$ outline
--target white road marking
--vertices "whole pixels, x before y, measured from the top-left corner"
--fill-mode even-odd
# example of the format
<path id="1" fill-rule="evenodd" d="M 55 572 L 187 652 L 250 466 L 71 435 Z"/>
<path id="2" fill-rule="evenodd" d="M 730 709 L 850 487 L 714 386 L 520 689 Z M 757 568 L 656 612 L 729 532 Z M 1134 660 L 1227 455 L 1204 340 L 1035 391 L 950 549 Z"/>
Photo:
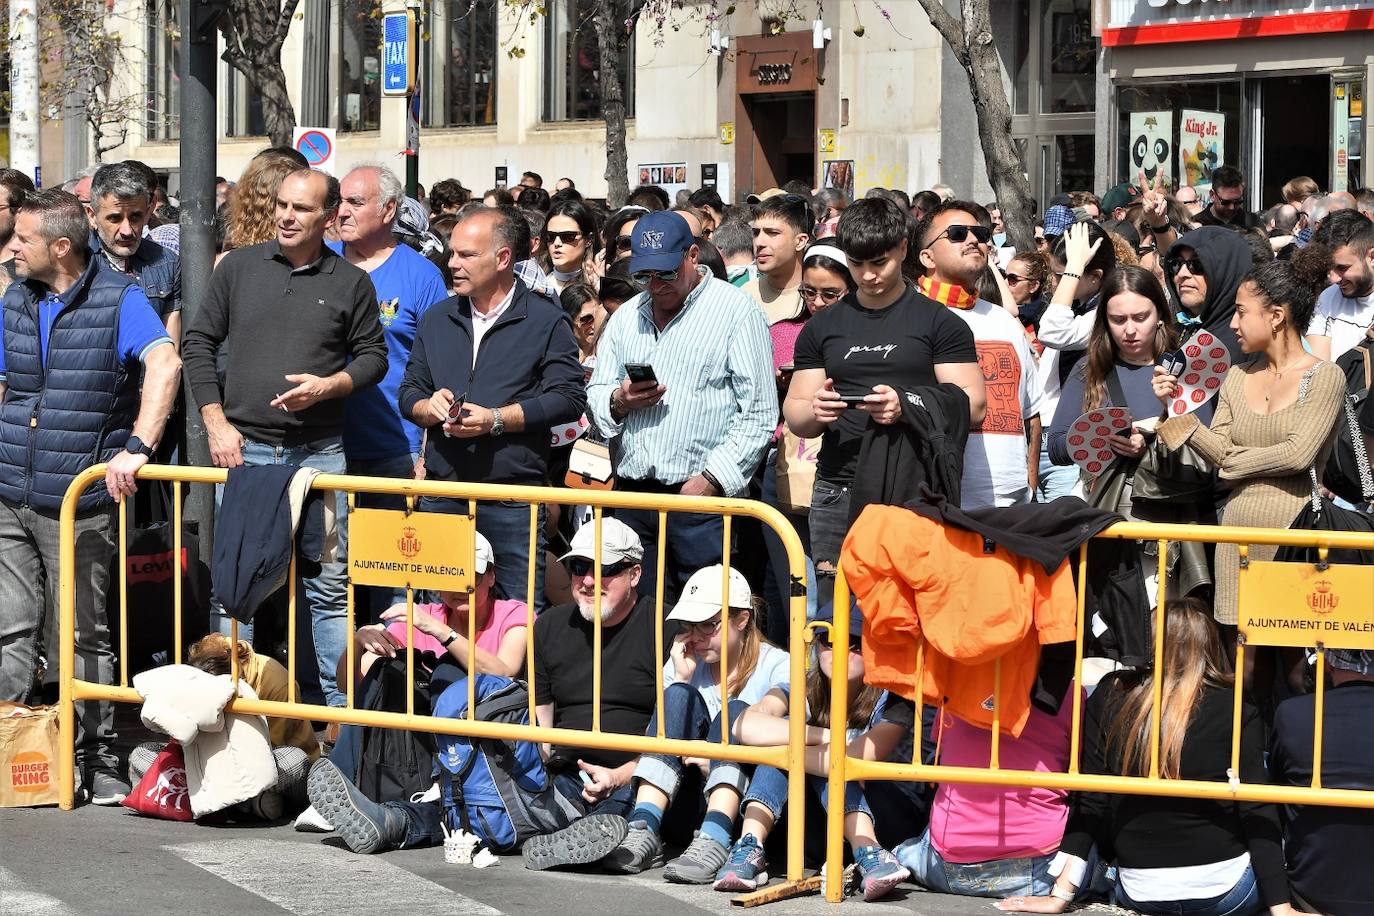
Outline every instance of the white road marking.
<path id="1" fill-rule="evenodd" d="M 57 898 L 33 891 L 26 890 L 20 877 L 13 872 L 0 865 L 0 896 L 6 912 L 28 916 L 75 916 L 74 911 L 66 904 Z"/>
<path id="2" fill-rule="evenodd" d="M 499 911 L 389 863 L 377 856 L 361 856 L 332 846 L 270 840 L 223 840 L 166 846 L 166 851 L 298 916 L 372 916 L 384 912 L 404 913 L 408 916 L 503 916 Z"/>

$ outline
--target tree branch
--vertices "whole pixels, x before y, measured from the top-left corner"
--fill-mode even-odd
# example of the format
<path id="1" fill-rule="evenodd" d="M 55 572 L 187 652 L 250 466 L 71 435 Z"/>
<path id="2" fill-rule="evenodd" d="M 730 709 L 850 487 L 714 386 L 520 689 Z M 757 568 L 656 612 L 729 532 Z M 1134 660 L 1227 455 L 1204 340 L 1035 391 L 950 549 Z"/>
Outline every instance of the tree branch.
<path id="1" fill-rule="evenodd" d="M 917 0 L 927 14 L 932 24 L 944 39 L 952 51 L 959 58 L 961 65 L 967 69 L 967 56 L 966 41 L 963 26 L 944 6 L 942 0 Z"/>

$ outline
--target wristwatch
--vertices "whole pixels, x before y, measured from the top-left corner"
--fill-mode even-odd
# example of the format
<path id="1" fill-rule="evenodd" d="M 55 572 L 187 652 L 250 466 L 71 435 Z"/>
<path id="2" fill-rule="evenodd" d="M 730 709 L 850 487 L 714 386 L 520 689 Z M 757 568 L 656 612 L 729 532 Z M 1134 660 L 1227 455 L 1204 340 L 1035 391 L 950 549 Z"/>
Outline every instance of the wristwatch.
<path id="1" fill-rule="evenodd" d="M 126 442 L 125 450 L 131 454 L 139 454 L 151 459 L 154 455 L 154 449 L 143 443 L 139 437 L 131 435 Z"/>
<path id="2" fill-rule="evenodd" d="M 500 409 L 498 408 L 493 410 L 493 416 L 492 425 L 490 431 L 490 435 L 494 437 L 498 437 L 502 435 L 505 428 L 505 424 Z"/>
<path id="3" fill-rule="evenodd" d="M 451 629 L 446 639 L 442 640 L 440 644 L 443 648 L 447 649 L 458 637 L 458 633 L 454 630 Z"/>

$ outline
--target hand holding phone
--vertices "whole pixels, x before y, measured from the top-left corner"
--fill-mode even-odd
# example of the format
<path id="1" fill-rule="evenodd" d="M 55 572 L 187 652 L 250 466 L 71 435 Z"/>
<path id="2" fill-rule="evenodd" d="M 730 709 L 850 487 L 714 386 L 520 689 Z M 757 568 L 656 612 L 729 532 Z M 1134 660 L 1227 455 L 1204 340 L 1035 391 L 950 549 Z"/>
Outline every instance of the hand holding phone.
<path id="1" fill-rule="evenodd" d="M 466 392 L 456 395 L 447 413 L 448 423 L 460 423 L 465 406 Z"/>
<path id="2" fill-rule="evenodd" d="M 640 363 L 625 363 L 626 373 L 631 382 L 636 383 L 652 382 L 657 383 L 656 375 L 652 366 L 648 364 Z"/>
<path id="3" fill-rule="evenodd" d="M 867 396 L 863 395 L 851 396 L 846 396 L 842 395 L 838 399 L 848 406 L 859 406 L 865 404 Z"/>

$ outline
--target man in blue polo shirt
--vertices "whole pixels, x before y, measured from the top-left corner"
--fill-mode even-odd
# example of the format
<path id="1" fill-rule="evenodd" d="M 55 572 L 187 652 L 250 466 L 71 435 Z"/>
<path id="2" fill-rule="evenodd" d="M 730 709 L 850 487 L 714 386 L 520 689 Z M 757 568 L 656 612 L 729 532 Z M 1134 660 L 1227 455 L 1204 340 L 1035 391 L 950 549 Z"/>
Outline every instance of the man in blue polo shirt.
<path id="1" fill-rule="evenodd" d="M 140 286 L 129 276 L 100 268 L 91 256 L 87 217 L 77 197 L 58 190 L 30 195 L 17 215 L 12 246 L 18 279 L 4 294 L 0 373 L 0 699 L 26 703 L 34 688 L 44 622 L 58 611 L 59 516 L 66 490 L 75 476 L 97 461 L 108 463 L 104 488 L 88 488 L 77 502 L 75 620 L 77 678 L 110 685 L 115 673 L 104 604 L 115 541 L 114 503 L 136 491 L 134 477 L 159 444 L 177 390 L 181 364 L 171 340 Z M 76 758 L 96 804 L 118 804 L 129 789 L 115 771 L 113 719 L 110 703 L 78 703 Z M 56 661 L 59 645 L 46 645 L 50 666 Z"/>

